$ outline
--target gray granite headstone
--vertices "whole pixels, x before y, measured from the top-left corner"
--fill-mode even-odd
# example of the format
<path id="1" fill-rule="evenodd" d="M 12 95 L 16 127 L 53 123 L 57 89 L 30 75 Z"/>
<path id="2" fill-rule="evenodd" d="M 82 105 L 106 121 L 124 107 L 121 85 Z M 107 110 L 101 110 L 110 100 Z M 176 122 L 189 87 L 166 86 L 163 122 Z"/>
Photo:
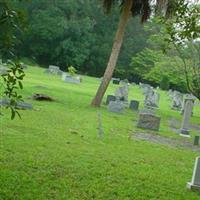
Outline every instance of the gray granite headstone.
<path id="1" fill-rule="evenodd" d="M 189 124 L 190 118 L 192 114 L 193 104 L 194 106 L 194 100 L 192 99 L 185 99 L 185 108 L 183 116 L 183 118 L 180 131 L 182 136 L 190 137 L 189 132 Z"/>
<path id="2" fill-rule="evenodd" d="M 17 107 L 20 109 L 24 109 L 27 110 L 25 109 L 32 110 L 33 108 L 33 106 L 31 104 L 24 102 L 21 101 L 17 102 Z M 9 106 L 10 102 L 8 99 L 0 99 L 0 106 Z"/>
<path id="3" fill-rule="evenodd" d="M 133 100 L 131 100 L 129 107 L 131 110 L 138 110 L 139 108 L 139 101 Z"/>
<path id="4" fill-rule="evenodd" d="M 81 77 L 79 76 L 71 76 L 65 73 L 63 73 L 62 76 L 62 80 L 69 83 L 80 84 L 81 82 Z"/>
<path id="5" fill-rule="evenodd" d="M 145 107 L 149 107 L 158 108 L 159 106 L 159 101 L 160 97 L 159 93 L 156 92 L 152 89 L 148 89 L 147 93 L 146 91 L 144 103 Z"/>
<path id="6" fill-rule="evenodd" d="M 118 88 L 115 92 L 116 99 L 120 99 L 118 100 L 125 102 L 123 103 L 128 103 L 128 96 L 129 88 L 128 84 L 126 84 Z"/>
<path id="7" fill-rule="evenodd" d="M 182 103 L 181 113 L 183 116 L 185 108 L 187 99 L 193 99 L 194 103 L 195 103 L 196 98 L 191 94 L 185 94 L 184 97 L 184 99 Z M 193 109 L 192 111 L 192 116 L 193 114 Z M 193 107 L 194 107 L 194 106 L 193 105 Z"/>
<path id="8" fill-rule="evenodd" d="M 145 108 L 141 109 L 139 112 L 140 114 L 144 113 L 142 114 L 146 113 L 144 114 L 150 114 L 155 115 L 155 109 Z"/>
<path id="9" fill-rule="evenodd" d="M 108 105 L 108 109 L 110 112 L 121 113 L 124 111 L 124 103 L 120 101 L 116 100 L 117 101 L 110 101 Z"/>
<path id="10" fill-rule="evenodd" d="M 107 105 L 108 105 L 110 101 L 115 101 L 116 99 L 117 98 L 113 95 L 107 95 L 106 104 Z"/>
<path id="11" fill-rule="evenodd" d="M 172 107 L 171 108 L 175 110 L 179 110 L 180 111 L 182 107 L 183 101 L 183 94 L 179 93 L 181 92 L 175 91 L 173 92 L 172 101 Z"/>
<path id="12" fill-rule="evenodd" d="M 140 113 L 139 115 L 139 119 L 137 125 L 138 128 L 143 128 L 152 130 L 159 131 L 160 124 L 160 120 L 161 118 L 151 114 L 145 113 Z"/>
<path id="13" fill-rule="evenodd" d="M 187 183 L 187 188 L 193 190 L 200 191 L 200 157 L 197 157 L 195 162 L 194 171 L 193 169 L 193 174 L 191 182 Z"/>
<path id="14" fill-rule="evenodd" d="M 48 74 L 61 75 L 62 75 L 63 72 L 62 72 L 58 66 L 50 65 L 49 64 L 49 68 L 45 70 L 45 73 Z"/>

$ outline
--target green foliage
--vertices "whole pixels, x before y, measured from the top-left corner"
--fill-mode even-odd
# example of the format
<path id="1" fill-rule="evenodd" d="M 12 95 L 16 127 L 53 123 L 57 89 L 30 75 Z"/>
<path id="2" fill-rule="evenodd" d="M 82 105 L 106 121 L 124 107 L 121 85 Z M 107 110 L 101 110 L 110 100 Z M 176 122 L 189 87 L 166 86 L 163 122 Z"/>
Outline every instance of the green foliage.
<path id="1" fill-rule="evenodd" d="M 68 71 L 71 76 L 75 76 L 75 75 L 77 71 L 73 66 L 69 66 L 71 67 L 68 67 Z"/>
<path id="2" fill-rule="evenodd" d="M 19 55 L 30 58 L 41 65 L 49 66 L 50 64 L 54 64 L 60 66 L 62 70 L 66 70 L 65 66 L 75 65 L 76 68 L 79 72 L 95 76 L 102 76 L 104 72 L 111 49 L 115 32 L 117 26 L 120 13 L 117 5 L 113 7 L 112 14 L 108 16 L 104 14 L 99 2 L 99 0 L 94 0 L 93 2 L 86 0 L 80 0 L 76 1 L 72 0 L 52 1 L 47 1 L 35 0 L 33 1 L 21 3 L 17 6 L 21 5 L 27 9 L 28 21 L 28 25 L 27 30 L 24 36 L 23 43 L 19 43 L 16 49 Z M 118 63 L 118 67 L 122 66 L 126 70 L 121 76 L 127 76 L 126 72 L 130 63 L 131 57 L 140 51 L 145 47 L 149 32 L 144 30 L 144 28 L 140 23 L 140 19 L 136 17 L 132 19 L 128 25 L 124 41 Z"/>
<path id="3" fill-rule="evenodd" d="M 9 65 L 9 68 L 6 74 L 0 76 L 0 82 L 2 90 L 0 96 L 5 98 L 9 100 L 11 104 L 6 107 L 11 109 L 11 119 L 14 119 L 16 114 L 20 116 L 18 111 L 17 104 L 18 100 L 22 100 L 22 96 L 18 94 L 18 89 L 22 89 L 23 87 L 22 82 L 24 75 L 23 68 L 21 64 L 17 61 L 17 57 L 15 55 L 14 48 L 16 44 L 18 34 L 22 30 L 23 24 L 23 17 L 22 12 L 14 7 L 15 2 L 7 1 L 1 1 L 0 4 L 0 26 L 2 31 L 0 33 L 0 57 L 5 63 L 5 60 L 8 67 Z"/>
<path id="4" fill-rule="evenodd" d="M 200 23 L 199 25 L 200 17 L 200 8 L 198 4 L 197 5 L 193 4 L 189 5 L 188 3 L 183 0 L 179 0 L 179 6 L 176 11 L 176 15 L 172 19 L 167 21 L 163 21 L 165 24 L 165 31 L 168 35 L 167 42 L 173 45 L 174 49 L 175 49 L 177 54 L 182 61 L 182 69 L 185 75 L 187 86 L 189 91 L 198 98 L 200 99 L 200 79 L 196 78 L 200 76 L 200 66 L 199 68 L 200 59 L 199 55 L 200 51 L 200 43 L 196 39 L 200 39 Z"/>
<path id="5" fill-rule="evenodd" d="M 170 86 L 170 82 L 168 76 L 164 75 L 163 75 L 160 82 L 160 88 L 163 90 L 168 90 Z"/>
<path id="6" fill-rule="evenodd" d="M 155 51 L 148 48 L 145 48 L 145 49 L 137 54 L 136 55 L 135 57 L 132 57 L 132 60 L 130 64 L 130 73 L 134 75 L 137 79 L 136 81 L 138 82 L 141 81 L 146 80 L 147 75 L 155 65 L 155 63 L 162 59 L 163 55 L 162 52 L 158 51 Z"/>
<path id="7" fill-rule="evenodd" d="M 139 141 L 134 138 L 134 133 L 141 133 L 145 130 L 135 128 L 138 117 L 137 112 L 133 112 L 126 109 L 124 114 L 120 115 L 108 112 L 105 106 L 98 109 L 93 109 L 88 105 L 99 83 L 98 79 L 85 76 L 82 85 L 63 84 L 59 77 L 53 76 L 45 76 L 43 68 L 33 67 L 26 69 L 26 84 L 23 90 L 23 96 L 29 96 L 35 92 L 35 85 L 43 85 L 48 88 L 37 90 L 55 98 L 57 102 L 47 103 L 41 101 L 34 103 L 38 111 L 23 111 L 23 120 L 16 119 L 15 121 L 8 120 L 8 112 L 1 118 L 0 125 L 1 142 L 5 145 L 0 145 L 1 159 L 0 174 L 0 196 L 2 200 L 16 199 L 23 200 L 61 200 L 150 200 L 199 200 L 199 194 L 185 190 L 186 182 L 191 179 L 195 158 L 200 154 L 189 149 L 171 147 L 146 141 Z M 172 117 L 181 121 L 182 117 L 180 113 L 170 109 L 170 101 L 166 92 L 160 90 L 160 107 L 156 112 L 162 119 L 159 135 L 168 138 L 174 138 L 182 143 L 183 138 L 169 129 L 169 122 Z M 143 102 L 144 97 L 138 86 L 130 86 L 129 98 Z M 102 124 L 105 134 L 102 139 L 98 139 L 98 112 L 102 113 Z M 198 126 L 200 118 L 200 106 L 195 106 L 191 123 Z M 112 94 L 117 86 L 110 83 L 107 94 Z M 187 140 L 192 142 L 193 135 L 200 135 L 198 131 L 191 130 L 191 138 Z M 159 134 L 156 132 L 148 131 L 148 134 Z M 141 102 L 139 108 L 143 107 Z"/>

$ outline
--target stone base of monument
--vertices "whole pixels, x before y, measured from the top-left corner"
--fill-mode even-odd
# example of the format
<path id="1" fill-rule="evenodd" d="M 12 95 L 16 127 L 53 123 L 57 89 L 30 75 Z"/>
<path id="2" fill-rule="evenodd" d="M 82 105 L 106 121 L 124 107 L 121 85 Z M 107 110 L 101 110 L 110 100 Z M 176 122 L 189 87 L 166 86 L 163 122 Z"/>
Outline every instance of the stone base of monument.
<path id="1" fill-rule="evenodd" d="M 194 191 L 200 191 L 200 185 L 195 185 L 190 182 L 187 183 L 187 188 Z"/>
<path id="2" fill-rule="evenodd" d="M 149 113 L 140 113 L 139 115 L 139 119 L 137 125 L 138 128 L 151 129 L 149 130 L 159 131 L 160 124 L 160 120 L 161 118 Z"/>
<path id="3" fill-rule="evenodd" d="M 181 128 L 180 133 L 179 135 L 184 137 L 188 137 L 189 138 L 190 137 L 189 130 L 183 129 L 182 130 Z"/>
<path id="4" fill-rule="evenodd" d="M 123 113 L 124 109 L 124 103 L 120 101 L 116 100 L 117 101 L 110 101 L 108 105 L 108 109 L 110 112 L 119 113 Z"/>
<path id="5" fill-rule="evenodd" d="M 192 190 L 199 191 L 200 191 L 200 157 L 197 157 L 195 161 L 194 169 L 193 172 L 192 181 L 188 183 L 187 184 L 187 188 Z"/>

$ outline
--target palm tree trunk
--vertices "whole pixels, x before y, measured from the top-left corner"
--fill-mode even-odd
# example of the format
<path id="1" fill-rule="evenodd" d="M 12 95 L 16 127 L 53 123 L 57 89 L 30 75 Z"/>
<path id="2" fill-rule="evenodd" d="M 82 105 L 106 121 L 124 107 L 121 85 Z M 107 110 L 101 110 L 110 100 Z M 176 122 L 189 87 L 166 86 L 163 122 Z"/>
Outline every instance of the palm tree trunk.
<path id="1" fill-rule="evenodd" d="M 131 9 L 133 1 L 134 0 L 125 0 L 122 11 L 120 19 L 118 26 L 118 29 L 116 33 L 113 45 L 111 54 L 108 62 L 107 67 L 105 71 L 103 79 L 97 91 L 96 95 L 92 101 L 91 105 L 97 107 L 101 106 L 100 105 L 107 88 L 109 84 L 113 74 L 117 61 L 120 50 L 122 43 L 126 25 L 131 14 Z"/>

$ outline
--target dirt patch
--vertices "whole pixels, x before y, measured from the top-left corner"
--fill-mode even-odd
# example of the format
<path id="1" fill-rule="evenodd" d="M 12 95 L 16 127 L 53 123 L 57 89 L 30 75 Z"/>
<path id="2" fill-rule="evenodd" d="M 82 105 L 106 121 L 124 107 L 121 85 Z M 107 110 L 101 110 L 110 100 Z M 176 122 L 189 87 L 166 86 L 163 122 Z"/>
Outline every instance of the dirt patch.
<path id="1" fill-rule="evenodd" d="M 47 95 L 43 94 L 37 94 L 39 93 L 35 94 L 34 94 L 30 97 L 29 98 L 34 100 L 41 101 L 55 101 L 53 98 Z"/>
<path id="2" fill-rule="evenodd" d="M 186 140 L 182 140 L 170 138 L 165 137 L 158 135 L 154 135 L 147 133 L 133 133 L 131 137 L 132 139 L 148 141 L 153 143 L 160 144 L 171 147 L 178 148 L 182 148 L 191 149 L 191 150 L 196 152 L 200 152 L 200 146 L 194 146 L 190 141 Z"/>

